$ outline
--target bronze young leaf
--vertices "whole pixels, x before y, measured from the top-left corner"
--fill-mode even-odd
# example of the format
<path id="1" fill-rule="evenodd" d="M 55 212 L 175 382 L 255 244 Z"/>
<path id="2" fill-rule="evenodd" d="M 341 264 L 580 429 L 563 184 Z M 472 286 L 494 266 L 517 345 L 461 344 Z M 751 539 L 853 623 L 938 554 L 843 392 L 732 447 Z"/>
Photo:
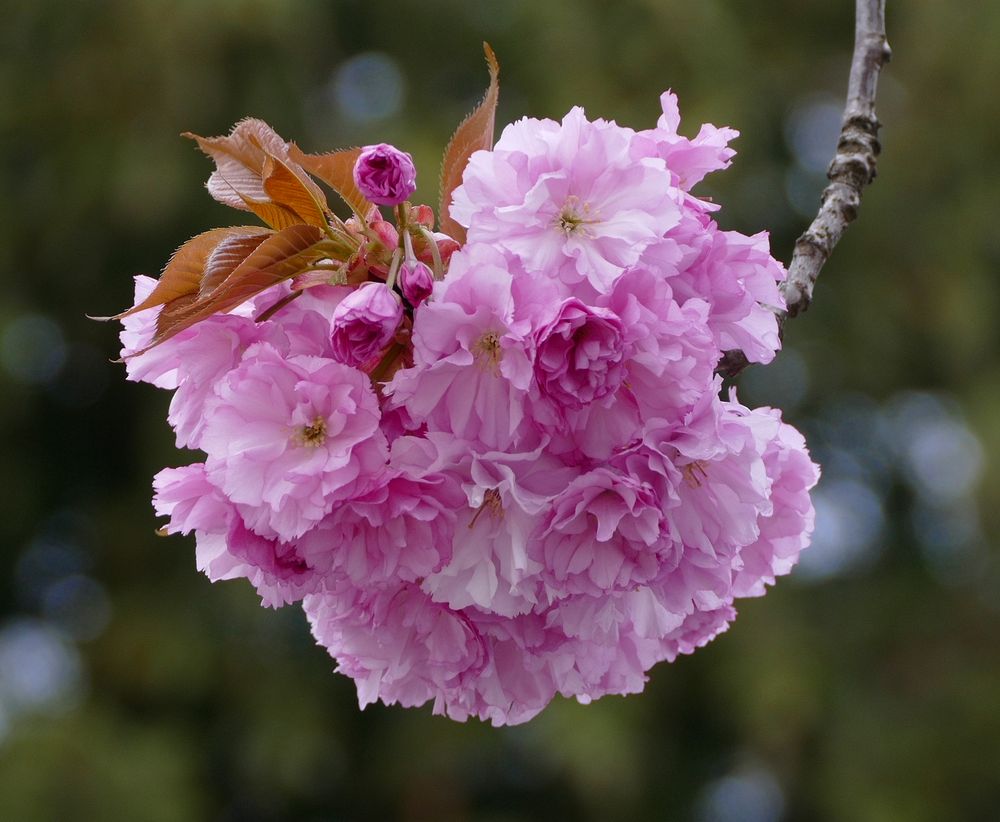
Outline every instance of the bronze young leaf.
<path id="1" fill-rule="evenodd" d="M 183 296 L 204 294 L 205 280 L 213 269 L 212 260 L 221 249 L 225 249 L 229 259 L 240 252 L 245 252 L 231 264 L 227 275 L 267 237 L 270 232 L 264 228 L 252 226 L 241 226 L 215 229 L 200 234 L 181 245 L 170 258 L 152 292 L 137 305 L 113 317 L 99 319 L 121 319 L 146 309 L 172 302 Z"/>
<path id="2" fill-rule="evenodd" d="M 157 330 L 147 350 L 161 343 L 203 319 L 232 309 L 264 290 L 296 275 L 329 253 L 322 242 L 324 235 L 318 227 L 298 224 L 268 236 L 208 294 L 201 296 L 186 294 L 165 305 L 157 319 Z"/>
<path id="3" fill-rule="evenodd" d="M 354 213 L 364 220 L 369 218 L 376 207 L 363 196 L 356 186 L 353 175 L 354 166 L 361 152 L 361 148 L 350 148 L 322 154 L 306 154 L 293 142 L 289 147 L 289 157 L 308 172 L 314 175 L 333 189 L 350 207 Z"/>
<path id="4" fill-rule="evenodd" d="M 465 229 L 449 216 L 449 208 L 454 190 L 460 185 L 463 173 L 470 157 L 477 150 L 493 148 L 494 123 L 499 91 L 498 83 L 499 67 L 495 54 L 489 44 L 483 43 L 490 76 L 490 83 L 482 101 L 459 125 L 448 144 L 443 159 L 440 183 L 439 223 L 441 229 L 461 244 L 465 242 Z"/>
<path id="5" fill-rule="evenodd" d="M 250 118 L 239 121 L 228 136 L 207 138 L 189 133 L 182 135 L 195 140 L 203 152 L 215 160 L 216 166 L 207 183 L 208 192 L 218 201 L 238 209 L 251 211 L 272 227 L 280 230 L 301 223 L 326 227 L 328 208 L 323 192 L 301 167 L 289 158 L 289 145 L 263 121 Z"/>

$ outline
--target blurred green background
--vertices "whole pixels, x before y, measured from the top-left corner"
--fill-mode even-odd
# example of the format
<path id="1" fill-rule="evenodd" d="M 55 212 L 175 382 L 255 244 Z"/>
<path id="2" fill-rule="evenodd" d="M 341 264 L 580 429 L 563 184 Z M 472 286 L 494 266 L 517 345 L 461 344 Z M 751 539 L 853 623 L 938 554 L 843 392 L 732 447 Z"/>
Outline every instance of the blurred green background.
<path id="1" fill-rule="evenodd" d="M 244 581 L 212 586 L 195 570 L 192 539 L 156 539 L 148 482 L 157 469 L 195 458 L 175 451 L 165 419 L 168 395 L 123 381 L 114 327 L 84 320 L 128 306 L 134 272 L 156 274 L 175 245 L 199 231 L 242 220 L 203 191 L 210 165 L 179 132 L 215 135 L 252 113 L 310 151 L 388 140 L 414 153 L 423 197 L 433 203 L 442 145 L 486 85 L 480 42 L 489 39 L 502 64 L 500 125 L 523 115 L 560 117 L 573 105 L 639 128 L 655 122 L 661 90 L 677 90 L 688 135 L 704 120 L 741 129 L 735 165 L 699 190 L 724 204 L 720 223 L 749 233 L 768 228 L 782 260 L 814 211 L 837 130 L 852 42 L 853 2 L 836 0 L 376 0 L 3 0 L 0 39 L 0 400 L 0 820 L 562 820 L 992 820 L 1000 818 L 1000 427 L 998 157 L 1000 150 L 1000 5 L 992 0 L 889 0 L 888 29 L 895 56 L 879 88 L 884 150 L 875 185 L 820 281 L 813 310 L 788 326 L 786 349 L 773 366 L 745 372 L 739 390 L 746 403 L 779 405 L 806 434 L 826 474 L 816 493 L 818 535 L 799 568 L 764 599 L 744 602 L 734 628 L 694 656 L 655 667 L 645 694 L 582 706 L 561 699 L 526 726 L 498 730 L 380 705 L 359 713 L 352 685 L 312 641 L 300 611 L 264 611 Z"/>

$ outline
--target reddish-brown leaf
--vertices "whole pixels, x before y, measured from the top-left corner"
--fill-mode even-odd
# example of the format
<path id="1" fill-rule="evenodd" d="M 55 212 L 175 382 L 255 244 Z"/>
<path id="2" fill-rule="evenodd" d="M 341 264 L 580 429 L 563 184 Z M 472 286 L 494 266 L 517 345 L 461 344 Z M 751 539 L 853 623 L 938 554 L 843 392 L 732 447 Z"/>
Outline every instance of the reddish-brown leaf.
<path id="1" fill-rule="evenodd" d="M 255 200 L 244 196 L 243 201 L 247 210 L 251 211 L 255 214 L 264 222 L 275 230 L 280 230 L 303 223 L 302 219 L 293 211 L 280 204 L 267 200 Z"/>
<path id="2" fill-rule="evenodd" d="M 157 330 L 148 350 L 203 319 L 218 313 L 229 311 L 267 288 L 292 277 L 326 255 L 321 245 L 324 234 L 318 227 L 299 224 L 270 235 L 263 241 L 210 293 L 193 301 L 185 297 L 164 306 L 157 320 Z"/>
<path id="3" fill-rule="evenodd" d="M 306 154 L 293 142 L 289 147 L 289 155 L 290 159 L 331 187 L 351 208 L 357 214 L 367 220 L 376 207 L 363 196 L 354 182 L 353 173 L 354 166 L 361 152 L 360 148 L 345 149 L 324 154 Z"/>
<path id="4" fill-rule="evenodd" d="M 269 235 L 269 233 L 261 233 L 252 235 L 237 235 L 224 239 L 211 253 L 206 262 L 197 297 L 202 298 L 214 291 L 236 268 L 254 252 Z"/>
<path id="5" fill-rule="evenodd" d="M 264 188 L 271 200 L 289 209 L 300 217 L 302 222 L 324 228 L 328 225 L 326 214 L 327 205 L 325 198 L 315 185 L 295 163 L 297 170 L 283 160 L 270 154 L 266 159 L 263 168 Z M 311 185 L 304 184 L 303 179 L 308 180 Z"/>
<path id="6" fill-rule="evenodd" d="M 483 45 L 490 76 L 490 83 L 482 101 L 461 123 L 449 142 L 444 155 L 440 181 L 439 223 L 442 230 L 460 243 L 465 242 L 465 229 L 450 217 L 449 209 L 454 191 L 461 183 L 463 173 L 470 157 L 477 150 L 490 150 L 493 144 L 494 125 L 499 89 L 498 85 L 499 67 L 495 54 L 487 42 Z"/>
<path id="7" fill-rule="evenodd" d="M 135 306 L 113 317 L 99 319 L 121 319 L 146 309 L 172 302 L 186 295 L 198 295 L 206 270 L 213 255 L 222 246 L 230 244 L 240 247 L 244 244 L 253 243 L 244 256 L 248 255 L 269 233 L 267 229 L 253 226 L 234 227 L 213 229 L 198 235 L 185 243 L 176 250 L 161 273 L 158 283 L 147 297 Z"/>
<path id="8" fill-rule="evenodd" d="M 205 138 L 189 133 L 183 135 L 196 141 L 203 152 L 215 160 L 216 169 L 209 178 L 207 185 L 210 194 L 219 201 L 234 208 L 252 211 L 273 227 L 279 230 L 298 223 L 303 223 L 325 227 L 328 208 L 322 191 L 303 169 L 289 159 L 287 143 L 261 120 L 249 118 L 239 122 L 227 136 Z"/>

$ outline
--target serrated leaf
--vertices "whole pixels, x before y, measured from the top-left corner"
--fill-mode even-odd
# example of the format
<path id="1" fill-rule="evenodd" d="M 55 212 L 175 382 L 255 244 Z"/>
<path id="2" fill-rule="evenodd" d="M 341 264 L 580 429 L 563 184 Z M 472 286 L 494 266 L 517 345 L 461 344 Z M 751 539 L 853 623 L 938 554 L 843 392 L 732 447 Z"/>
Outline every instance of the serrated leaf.
<path id="1" fill-rule="evenodd" d="M 499 90 L 498 84 L 499 66 L 495 55 L 488 43 L 484 43 L 484 50 L 490 76 L 490 84 L 481 102 L 459 125 L 448 144 L 443 158 L 440 182 L 439 222 L 441 230 L 463 244 L 465 240 L 465 229 L 450 216 L 449 210 L 454 190 L 461 184 L 463 172 L 472 154 L 478 150 L 492 149 L 496 110 Z"/>
<path id="2" fill-rule="evenodd" d="M 323 154 L 306 154 L 293 142 L 289 147 L 289 157 L 306 171 L 320 179 L 337 193 L 355 213 L 366 220 L 370 217 L 376 206 L 367 200 L 357 187 L 353 175 L 353 170 L 362 149 L 354 148 L 340 150 Z"/>
<path id="3" fill-rule="evenodd" d="M 242 200 L 247 210 L 251 211 L 271 228 L 279 231 L 289 227 L 303 223 L 302 219 L 293 211 L 277 203 L 267 200 L 255 200 L 245 196 Z"/>
<path id="4" fill-rule="evenodd" d="M 253 235 L 234 235 L 223 240 L 211 253 L 206 262 L 201 281 L 197 294 L 198 298 L 207 296 L 226 280 L 229 275 L 254 252 L 269 235 L 267 232 Z"/>
<path id="5" fill-rule="evenodd" d="M 143 310 L 172 302 L 186 295 L 197 295 L 201 289 L 206 269 L 212 256 L 224 243 L 253 244 L 247 250 L 244 258 L 269 234 L 268 230 L 254 225 L 214 229 L 198 235 L 180 246 L 173 254 L 164 268 L 154 289 L 147 297 L 135 306 L 113 317 L 96 319 L 122 319 Z M 241 262 L 242 258 L 233 264 L 233 268 Z"/>
<path id="6" fill-rule="evenodd" d="M 262 291 L 305 270 L 312 263 L 327 255 L 321 244 L 324 234 L 318 227 L 299 224 L 270 235 L 253 250 L 211 293 L 193 300 L 190 295 L 184 295 L 174 302 L 165 305 L 157 320 L 157 330 L 151 343 L 143 351 L 148 350 L 207 317 L 231 310 Z"/>
<path id="7" fill-rule="evenodd" d="M 227 136 L 208 138 L 189 133 L 182 135 L 195 140 L 201 149 L 216 162 L 216 170 L 210 175 L 207 185 L 210 194 L 218 201 L 238 209 L 251 211 L 274 228 L 281 230 L 294 224 L 303 223 L 325 228 L 328 208 L 323 192 L 301 167 L 289 158 L 289 145 L 262 120 L 249 118 L 239 122 Z"/>
<path id="8" fill-rule="evenodd" d="M 277 156 L 270 155 L 266 158 L 263 168 L 264 188 L 271 200 L 294 212 L 307 224 L 325 228 L 328 224 L 326 213 L 327 206 L 325 198 L 312 181 L 307 186 L 302 179 L 309 179 L 306 175 L 297 173 L 295 169 Z M 299 172 L 304 170 L 296 164 Z"/>

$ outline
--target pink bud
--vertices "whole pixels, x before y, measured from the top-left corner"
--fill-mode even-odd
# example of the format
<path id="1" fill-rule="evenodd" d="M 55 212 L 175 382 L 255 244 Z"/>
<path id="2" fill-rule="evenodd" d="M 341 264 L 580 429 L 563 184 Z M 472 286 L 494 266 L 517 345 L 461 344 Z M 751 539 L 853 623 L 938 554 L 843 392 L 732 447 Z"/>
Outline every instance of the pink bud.
<path id="1" fill-rule="evenodd" d="M 334 358 L 345 364 L 356 367 L 364 365 L 375 359 L 392 340 L 403 317 L 403 307 L 397 295 L 383 283 L 366 282 L 349 294 L 338 304 L 333 313 L 331 323 L 331 342 Z"/>
<path id="2" fill-rule="evenodd" d="M 435 218 L 434 213 L 430 206 L 424 204 L 420 204 L 410 209 L 408 220 L 410 222 L 419 224 L 429 229 L 433 229 Z"/>
<path id="3" fill-rule="evenodd" d="M 424 301 L 432 292 L 434 279 L 432 271 L 429 266 L 416 260 L 408 260 L 403 262 L 399 270 L 398 276 L 402 293 L 414 308 Z"/>
<path id="4" fill-rule="evenodd" d="M 397 230 L 394 225 L 384 220 L 376 219 L 370 225 L 381 243 L 387 248 L 392 249 L 396 248 L 399 239 Z"/>
<path id="5" fill-rule="evenodd" d="M 416 170 L 411 156 L 388 144 L 378 144 L 364 147 L 355 164 L 353 175 L 357 187 L 368 200 L 378 205 L 391 206 L 400 204 L 413 194 L 416 188 Z"/>

